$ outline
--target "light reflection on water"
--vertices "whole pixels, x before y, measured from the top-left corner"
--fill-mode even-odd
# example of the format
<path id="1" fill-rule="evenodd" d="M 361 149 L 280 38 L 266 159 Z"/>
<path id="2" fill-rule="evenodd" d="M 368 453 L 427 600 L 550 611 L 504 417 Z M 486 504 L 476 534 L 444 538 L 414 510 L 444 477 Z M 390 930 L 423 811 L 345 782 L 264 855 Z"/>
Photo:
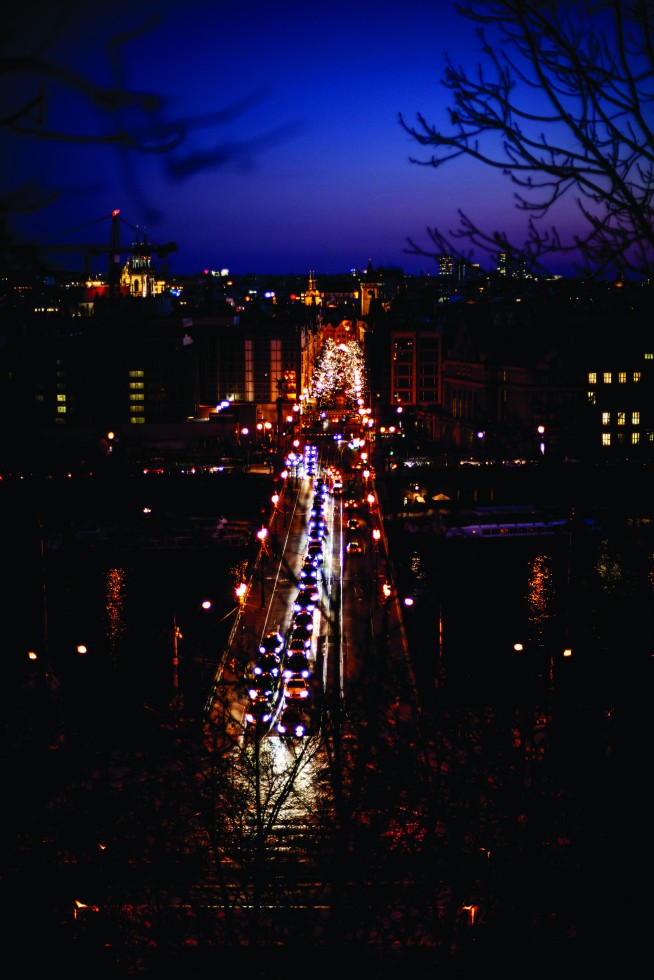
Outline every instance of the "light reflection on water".
<path id="1" fill-rule="evenodd" d="M 184 551 L 130 555 L 126 561 L 91 551 L 71 557 L 61 555 L 50 561 L 47 588 L 49 611 L 49 644 L 54 668 L 73 679 L 81 668 L 74 652 L 81 641 L 87 646 L 86 671 L 93 671 L 89 695 L 107 701 L 113 697 L 118 718 L 124 702 L 146 703 L 158 707 L 167 704 L 173 679 L 173 623 L 175 617 L 182 635 L 179 641 L 179 676 L 189 698 L 200 697 L 200 685 L 209 686 L 211 670 L 220 657 L 231 626 L 230 611 L 234 609 L 233 588 L 237 554 L 232 549 L 226 554 L 215 552 L 207 555 Z M 202 608 L 203 600 L 212 602 L 209 611 Z"/>
<path id="2" fill-rule="evenodd" d="M 125 568 L 112 567 L 107 569 L 105 577 L 106 611 L 106 632 L 107 650 L 110 657 L 114 658 L 120 642 L 124 639 L 127 630 L 126 613 L 126 593 L 127 585 Z"/>
<path id="3" fill-rule="evenodd" d="M 431 535 L 389 535 L 389 549 L 394 558 L 394 570 L 399 596 L 412 595 L 415 604 L 403 610 L 406 632 L 419 683 L 428 691 L 432 686 L 438 647 L 438 610 L 442 612 L 442 654 L 451 683 L 472 697 L 509 688 L 516 678 L 515 643 L 550 656 L 560 655 L 565 647 L 573 648 L 574 671 L 583 673 L 582 696 L 592 697 L 595 690 L 611 691 L 619 664 L 621 683 L 638 674 L 654 646 L 654 556 L 650 547 L 628 535 L 616 533 L 602 536 L 588 536 L 571 547 L 568 540 L 504 542 L 437 542 Z M 538 664 L 541 657 L 523 663 Z"/>
<path id="4" fill-rule="evenodd" d="M 533 642 L 540 647 L 545 646 L 548 627 L 553 615 L 554 591 L 553 573 L 549 557 L 544 554 L 539 554 L 528 562 L 527 598 L 528 614 L 528 621 L 533 630 Z"/>

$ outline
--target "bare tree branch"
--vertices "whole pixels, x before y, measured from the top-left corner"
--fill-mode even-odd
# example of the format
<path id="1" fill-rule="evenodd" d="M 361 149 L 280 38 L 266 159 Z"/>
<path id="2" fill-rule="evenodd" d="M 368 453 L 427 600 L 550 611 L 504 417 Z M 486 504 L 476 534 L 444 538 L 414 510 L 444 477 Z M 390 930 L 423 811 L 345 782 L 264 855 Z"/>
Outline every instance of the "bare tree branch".
<path id="1" fill-rule="evenodd" d="M 245 139 L 219 138 L 217 130 L 242 118 L 267 97 L 267 93 L 258 89 L 227 105 L 199 115 L 170 115 L 166 98 L 157 92 L 136 90 L 127 83 L 127 47 L 148 40 L 148 35 L 162 18 L 159 13 L 149 16 L 143 11 L 130 31 L 113 31 L 97 53 L 95 78 L 108 77 L 108 83 L 98 81 L 72 67 L 62 49 L 62 42 L 88 13 L 78 0 L 69 0 L 31 24 L 29 7 L 14 12 L 0 56 L 0 129 L 23 139 L 82 147 L 96 146 L 118 154 L 118 166 L 132 192 L 136 193 L 151 218 L 157 207 L 147 203 L 147 185 L 140 180 L 138 159 L 155 154 L 165 158 L 164 173 L 169 180 L 177 182 L 236 163 L 248 167 L 265 150 L 292 136 L 297 128 L 290 125 L 257 134 L 246 131 Z M 8 214 L 38 210 L 59 197 L 55 188 L 33 182 L 4 188 L 0 198 L 0 211 Z M 70 113 L 65 128 L 55 121 L 63 118 L 61 108 L 71 96 L 94 113 L 90 124 L 86 113 Z M 190 144 L 190 137 L 203 130 L 208 133 L 205 145 Z M 75 122 L 79 115 L 86 121 L 78 127 Z"/>
<path id="2" fill-rule="evenodd" d="M 448 59 L 442 84 L 453 97 L 449 109 L 450 131 L 431 125 L 421 113 L 412 127 L 400 114 L 400 124 L 420 146 L 430 149 L 432 155 L 424 159 L 411 158 L 412 163 L 436 168 L 463 156 L 505 174 L 514 188 L 514 207 L 528 218 L 521 243 L 502 231 L 484 232 L 466 212 L 459 211 L 460 226 L 454 230 L 426 229 L 433 244 L 442 250 L 436 254 L 408 239 L 408 254 L 441 255 L 445 252 L 469 260 L 476 248 L 495 256 L 501 250 L 527 262 L 534 271 L 546 271 L 547 264 L 558 257 L 575 257 L 579 272 L 592 275 L 630 273 L 648 278 L 654 263 L 654 137 L 652 109 L 654 102 L 654 8 L 641 0 L 578 0 L 574 3 L 534 0 L 468 0 L 457 7 L 464 17 L 481 25 L 478 31 L 485 62 L 472 73 Z M 558 205 L 566 198 L 575 200 L 579 231 L 565 238 L 553 224 L 543 229 L 542 220 L 559 218 Z"/>

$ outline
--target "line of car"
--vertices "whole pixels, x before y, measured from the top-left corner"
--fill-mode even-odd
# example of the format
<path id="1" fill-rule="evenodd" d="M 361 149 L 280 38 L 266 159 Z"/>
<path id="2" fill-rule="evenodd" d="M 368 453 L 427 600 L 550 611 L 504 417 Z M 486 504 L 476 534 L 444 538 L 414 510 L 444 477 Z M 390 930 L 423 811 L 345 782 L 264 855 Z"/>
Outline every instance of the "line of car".
<path id="1" fill-rule="evenodd" d="M 320 597 L 318 581 L 323 559 L 323 546 L 327 536 L 326 507 L 327 488 L 323 481 L 317 479 L 318 455 L 316 447 L 306 446 L 304 456 L 305 472 L 316 480 L 307 530 L 307 552 L 298 577 L 298 590 L 294 600 L 292 618 L 286 638 L 277 630 L 267 633 L 261 642 L 248 687 L 249 704 L 245 719 L 251 724 L 259 722 L 283 737 L 298 738 L 304 737 L 310 729 L 308 712 L 301 709 L 311 697 L 311 654 L 315 625 L 316 612 Z"/>

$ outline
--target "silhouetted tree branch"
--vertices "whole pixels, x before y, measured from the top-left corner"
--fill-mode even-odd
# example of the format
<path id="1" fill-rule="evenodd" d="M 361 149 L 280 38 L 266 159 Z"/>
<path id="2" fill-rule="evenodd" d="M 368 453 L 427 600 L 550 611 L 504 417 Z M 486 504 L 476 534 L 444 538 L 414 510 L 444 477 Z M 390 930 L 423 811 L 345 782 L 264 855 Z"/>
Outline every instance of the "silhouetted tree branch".
<path id="1" fill-rule="evenodd" d="M 573 257 L 581 273 L 596 275 L 628 272 L 647 277 L 654 263 L 654 144 L 651 109 L 654 98 L 654 15 L 652 5 L 636 0 L 581 0 L 572 4 L 558 0 L 469 0 L 456 6 L 463 17 L 482 25 L 478 30 L 485 62 L 472 73 L 448 60 L 442 85 L 451 93 L 449 132 L 430 124 L 422 113 L 413 127 L 400 114 L 400 124 L 420 146 L 430 149 L 431 157 L 410 162 L 436 168 L 463 156 L 506 174 L 514 188 L 515 208 L 527 216 L 524 242 L 517 242 L 503 230 L 487 231 L 461 209 L 456 230 L 426 229 L 436 250 L 424 249 L 408 238 L 408 254 L 449 255 L 468 261 L 476 248 L 495 256 L 502 251 L 525 261 L 533 271 L 546 271 L 547 262 L 556 257 Z M 564 238 L 554 223 L 545 228 L 544 218 L 556 221 L 560 201 L 574 197 L 579 231 Z"/>
<path id="2" fill-rule="evenodd" d="M 147 189 L 140 184 L 136 159 L 157 154 L 165 159 L 165 174 L 171 181 L 182 182 L 202 172 L 211 171 L 235 163 L 248 168 L 258 154 L 290 136 L 293 127 L 278 127 L 258 135 L 247 131 L 241 140 L 216 138 L 216 130 L 240 118 L 265 98 L 266 92 L 254 91 L 227 105 L 196 115 L 170 115 L 167 99 L 157 92 L 132 88 L 126 81 L 126 65 L 130 47 L 137 43 L 147 43 L 149 34 L 162 18 L 160 13 L 150 16 L 140 11 L 135 26 L 128 31 L 118 30 L 93 38 L 91 26 L 83 45 L 95 52 L 94 78 L 72 67 L 63 42 L 81 30 L 89 12 L 76 0 L 47 9 L 40 6 L 37 17 L 30 18 L 30 8 L 17 8 L 8 15 L 0 67 L 3 96 L 0 111 L 0 129 L 21 139 L 49 143 L 68 144 L 72 147 L 97 146 L 117 153 L 119 168 L 134 193 L 138 193 L 149 219 L 156 217 L 156 206 L 147 204 Z M 41 210 L 61 196 L 55 188 L 35 179 L 0 189 L 0 213 L 8 215 Z M 203 130 L 208 133 L 205 145 L 189 147 L 188 138 Z M 72 97 L 79 109 L 68 113 L 64 108 Z"/>

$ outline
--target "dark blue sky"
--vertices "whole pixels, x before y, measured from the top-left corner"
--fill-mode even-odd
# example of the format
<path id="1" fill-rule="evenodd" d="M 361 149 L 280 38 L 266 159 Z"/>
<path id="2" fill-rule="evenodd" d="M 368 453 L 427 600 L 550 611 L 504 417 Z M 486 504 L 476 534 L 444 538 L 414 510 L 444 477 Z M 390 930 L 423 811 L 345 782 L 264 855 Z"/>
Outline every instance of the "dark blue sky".
<path id="1" fill-rule="evenodd" d="M 420 111 L 433 123 L 445 125 L 448 93 L 440 84 L 446 51 L 458 62 L 478 62 L 478 45 L 473 25 L 456 14 L 453 1 L 387 0 L 315 5 L 294 2 L 252 6 L 193 0 L 184 3 L 164 2 L 96 9 L 72 2 L 67 24 L 56 34 L 56 11 L 38 3 L 39 17 L 31 17 L 29 3 L 15 13 L 16 32 L 6 45 L 13 53 L 30 52 L 101 83 L 164 96 L 163 106 L 152 113 L 139 108 L 91 107 L 85 92 L 72 96 L 58 84 L 47 102 L 44 128 L 100 135 L 129 132 L 146 150 L 118 148 L 114 139 L 99 147 L 2 134 L 2 191 L 27 183 L 57 194 L 51 204 L 10 219 L 28 241 L 108 242 L 112 209 L 121 210 L 123 243 L 131 241 L 134 225 L 152 242 L 177 241 L 180 250 L 169 259 L 172 273 L 194 273 L 206 268 L 226 268 L 235 273 L 334 273 L 368 265 L 400 267 L 409 273 L 434 272 L 431 260 L 405 254 L 408 236 L 428 247 L 427 226 L 453 227 L 458 206 L 504 230 L 516 224 L 511 187 L 500 175 L 463 160 L 437 171 L 408 162 L 423 151 L 399 126 L 400 113 L 411 123 Z M 20 105 L 39 91 L 35 78 L 27 73 L 3 95 L 3 105 Z M 111 48 L 106 43 L 120 31 L 125 44 Z M 160 23 L 145 29 L 150 13 L 159 14 Z"/>

